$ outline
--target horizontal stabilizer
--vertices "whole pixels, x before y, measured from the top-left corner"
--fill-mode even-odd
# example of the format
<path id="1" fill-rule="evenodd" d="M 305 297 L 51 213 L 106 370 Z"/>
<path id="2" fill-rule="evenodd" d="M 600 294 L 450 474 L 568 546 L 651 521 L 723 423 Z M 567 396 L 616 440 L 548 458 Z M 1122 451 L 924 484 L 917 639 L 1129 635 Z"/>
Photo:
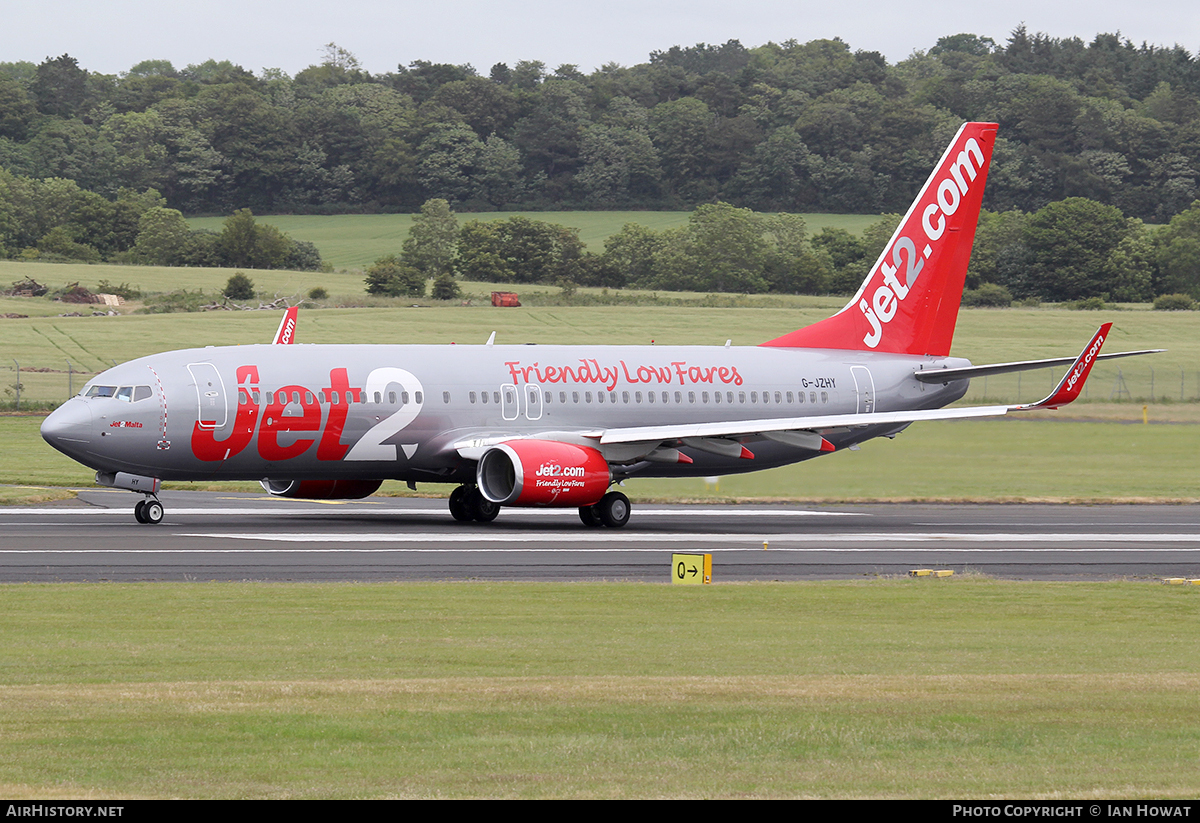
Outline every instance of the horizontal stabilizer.
<path id="1" fill-rule="evenodd" d="M 1070 364 L 1074 363 L 1077 358 L 1071 357 L 1061 357 L 1038 360 L 1022 361 L 1008 363 L 954 368 L 922 370 L 914 373 L 914 377 L 920 382 L 928 384 L 946 383 L 955 380 L 969 379 Z M 1097 355 L 1094 359 L 1097 361 L 1164 352 L 1166 349 L 1150 349 Z"/>

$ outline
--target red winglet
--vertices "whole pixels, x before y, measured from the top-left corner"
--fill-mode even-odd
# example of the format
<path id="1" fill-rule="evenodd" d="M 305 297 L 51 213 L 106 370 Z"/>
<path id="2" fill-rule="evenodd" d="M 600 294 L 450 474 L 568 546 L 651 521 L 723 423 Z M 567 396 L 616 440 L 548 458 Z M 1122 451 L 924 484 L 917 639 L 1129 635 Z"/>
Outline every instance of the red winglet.
<path id="1" fill-rule="evenodd" d="M 830 442 L 826 439 L 822 437 L 820 448 L 820 452 L 832 452 L 836 450 L 836 447 Z"/>
<path id="2" fill-rule="evenodd" d="M 742 459 L 754 459 L 755 456 L 749 449 L 742 445 L 742 450 L 739 456 Z"/>
<path id="3" fill-rule="evenodd" d="M 691 464 L 694 462 L 692 458 L 681 452 L 679 452 L 678 459 L 678 464 Z"/>
<path id="4" fill-rule="evenodd" d="M 274 344 L 293 344 L 295 341 L 295 331 L 298 315 L 298 306 L 294 306 L 289 308 L 282 319 L 273 341 Z"/>
<path id="5" fill-rule="evenodd" d="M 1051 394 L 1043 400 L 1033 404 L 1013 406 L 1012 410 L 1029 410 L 1043 408 L 1058 408 L 1077 399 L 1103 345 L 1113 323 L 1107 323 L 1102 325 Z"/>

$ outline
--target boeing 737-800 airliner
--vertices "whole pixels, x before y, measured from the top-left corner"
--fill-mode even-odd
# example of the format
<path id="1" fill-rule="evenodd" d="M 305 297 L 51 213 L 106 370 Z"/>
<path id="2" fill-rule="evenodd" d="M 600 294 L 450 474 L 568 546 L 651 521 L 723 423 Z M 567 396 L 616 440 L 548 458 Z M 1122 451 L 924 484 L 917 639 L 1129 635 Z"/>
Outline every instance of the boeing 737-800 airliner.
<path id="1" fill-rule="evenodd" d="M 141 358 L 105 371 L 45 420 L 41 434 L 54 447 L 95 470 L 97 483 L 143 494 L 134 511 L 139 522 L 158 523 L 165 516 L 157 495 L 162 480 L 259 480 L 275 496 L 354 499 L 372 494 L 384 479 L 457 484 L 448 502 L 456 520 L 491 521 L 503 506 L 572 507 L 588 526 L 623 526 L 631 505 L 612 485 L 630 477 L 714 476 L 776 467 L 846 449 L 872 438 L 894 435 L 916 421 L 992 416 L 1031 408 L 1058 407 L 1077 397 L 1091 367 L 1099 355 L 1110 325 L 1104 325 L 1078 357 L 973 367 L 950 350 L 997 126 L 970 122 L 959 130 L 858 291 L 845 307 L 830 318 L 753 347 L 454 345 L 278 345 L 294 342 L 296 313 L 286 315 L 273 345 L 185 349 Z M 1071 363 L 1063 382 L 1043 402 L 1027 405 L 944 408 L 965 394 L 970 377 Z"/>

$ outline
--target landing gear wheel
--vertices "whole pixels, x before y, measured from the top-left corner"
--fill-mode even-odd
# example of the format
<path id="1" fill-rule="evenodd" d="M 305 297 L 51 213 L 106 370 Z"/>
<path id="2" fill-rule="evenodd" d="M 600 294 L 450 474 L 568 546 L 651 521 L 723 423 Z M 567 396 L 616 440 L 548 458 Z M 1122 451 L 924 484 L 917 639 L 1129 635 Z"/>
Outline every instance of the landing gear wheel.
<path id="1" fill-rule="evenodd" d="M 134 513 L 136 521 L 141 524 L 145 524 L 148 522 L 145 518 L 144 510 L 145 508 L 146 500 L 139 500 L 135 506 Z"/>
<path id="2" fill-rule="evenodd" d="M 500 505 L 484 498 L 477 488 L 472 488 L 467 494 L 468 507 L 476 521 L 483 523 L 490 522 L 496 519 L 500 511 Z"/>
<path id="3" fill-rule="evenodd" d="M 579 515 L 580 519 L 585 526 L 592 527 L 598 527 L 602 525 L 602 521 L 598 510 L 598 506 L 585 506 L 579 508 Z"/>
<path id="4" fill-rule="evenodd" d="M 597 506 L 601 520 L 606 527 L 613 528 L 623 527 L 629 520 L 631 508 L 629 499 L 622 492 L 610 492 L 604 496 Z"/>
<path id="5" fill-rule="evenodd" d="M 142 514 L 145 523 L 153 525 L 159 524 L 163 520 L 164 514 L 164 509 L 161 503 L 157 500 L 152 499 L 143 501 L 142 510 Z"/>
<path id="6" fill-rule="evenodd" d="M 465 485 L 459 485 L 451 494 L 449 500 L 449 509 L 452 516 L 456 521 L 462 522 L 466 522 L 474 520 L 474 516 L 469 503 L 469 495 L 471 488 Z"/>

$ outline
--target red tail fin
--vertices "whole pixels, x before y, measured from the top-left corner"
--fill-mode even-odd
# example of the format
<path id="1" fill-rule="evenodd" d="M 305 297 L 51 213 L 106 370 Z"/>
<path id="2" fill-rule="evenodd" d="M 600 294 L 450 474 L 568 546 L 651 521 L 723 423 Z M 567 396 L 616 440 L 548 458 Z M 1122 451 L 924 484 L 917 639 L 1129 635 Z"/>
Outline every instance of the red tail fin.
<path id="1" fill-rule="evenodd" d="M 829 348 L 943 356 L 949 354 L 997 129 L 994 123 L 966 123 L 961 127 L 852 301 L 834 316 L 761 345 L 767 346 Z"/>
<path id="2" fill-rule="evenodd" d="M 291 344 L 295 342 L 295 331 L 298 315 L 298 306 L 289 307 L 281 321 L 273 342 L 275 344 Z"/>

